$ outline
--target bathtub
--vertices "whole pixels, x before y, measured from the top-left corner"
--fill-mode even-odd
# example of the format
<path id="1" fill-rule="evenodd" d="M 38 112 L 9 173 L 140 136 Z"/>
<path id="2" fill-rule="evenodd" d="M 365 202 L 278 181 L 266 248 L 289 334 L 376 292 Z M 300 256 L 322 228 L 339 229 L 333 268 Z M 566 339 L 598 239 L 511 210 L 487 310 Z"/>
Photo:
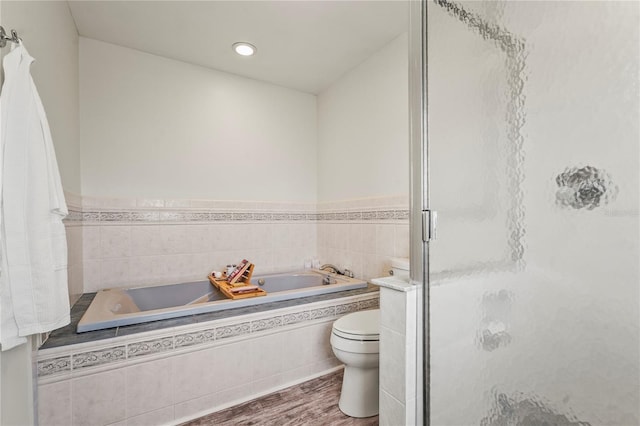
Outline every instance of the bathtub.
<path id="1" fill-rule="evenodd" d="M 208 281 L 203 281 L 148 287 L 125 289 L 105 289 L 98 292 L 78 324 L 77 329 L 78 333 L 178 317 L 211 312 L 322 294 L 367 287 L 366 281 L 333 274 L 317 270 L 306 270 L 301 272 L 292 272 L 254 276 L 251 281 L 267 292 L 265 296 L 234 300 L 228 299 Z"/>

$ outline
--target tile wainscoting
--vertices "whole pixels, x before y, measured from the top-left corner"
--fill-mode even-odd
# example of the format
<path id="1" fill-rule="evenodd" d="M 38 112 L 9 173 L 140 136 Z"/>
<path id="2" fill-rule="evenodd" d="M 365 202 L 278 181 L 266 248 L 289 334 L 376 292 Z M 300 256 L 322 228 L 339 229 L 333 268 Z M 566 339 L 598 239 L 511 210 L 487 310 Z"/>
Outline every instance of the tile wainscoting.
<path id="1" fill-rule="evenodd" d="M 302 269 L 305 260 L 317 256 L 322 263 L 330 263 L 351 269 L 358 278 L 367 279 L 387 275 L 391 257 L 409 257 L 408 197 L 402 196 L 372 198 L 315 204 L 309 203 L 242 202 L 208 200 L 170 200 L 95 198 L 66 194 L 71 213 L 66 220 L 69 251 L 70 294 L 73 301 L 82 293 L 97 291 L 104 288 L 142 286 L 201 280 L 213 269 L 247 258 L 257 265 L 256 274 Z"/>
<path id="2" fill-rule="evenodd" d="M 331 326 L 335 319 L 350 312 L 379 307 L 378 292 L 364 294 L 200 323 L 42 350 L 37 353 L 39 425 L 93 425 L 174 424 L 201 416 L 260 396 L 335 370 L 340 365 L 333 355 L 329 342 Z"/>

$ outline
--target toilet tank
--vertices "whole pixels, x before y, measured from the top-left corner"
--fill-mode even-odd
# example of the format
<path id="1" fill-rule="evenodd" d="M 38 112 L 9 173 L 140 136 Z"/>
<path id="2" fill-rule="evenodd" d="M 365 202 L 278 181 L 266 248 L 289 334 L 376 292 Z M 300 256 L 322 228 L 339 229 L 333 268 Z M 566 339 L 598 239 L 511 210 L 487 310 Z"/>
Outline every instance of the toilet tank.
<path id="1" fill-rule="evenodd" d="M 408 258 L 391 258 L 391 271 L 392 275 L 398 278 L 408 280 L 409 278 L 410 263 Z"/>

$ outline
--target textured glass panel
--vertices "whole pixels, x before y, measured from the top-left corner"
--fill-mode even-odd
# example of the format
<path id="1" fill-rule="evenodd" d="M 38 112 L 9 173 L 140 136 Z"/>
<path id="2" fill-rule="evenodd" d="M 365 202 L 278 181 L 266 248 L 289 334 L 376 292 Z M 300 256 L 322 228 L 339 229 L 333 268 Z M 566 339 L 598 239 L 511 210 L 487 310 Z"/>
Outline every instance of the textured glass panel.
<path id="1" fill-rule="evenodd" d="M 639 99 L 640 5 L 636 2 L 456 2 L 438 0 L 428 3 L 428 179 L 430 208 L 438 212 L 437 239 L 429 243 L 430 420 L 433 425 L 640 425 L 640 199 Z"/>

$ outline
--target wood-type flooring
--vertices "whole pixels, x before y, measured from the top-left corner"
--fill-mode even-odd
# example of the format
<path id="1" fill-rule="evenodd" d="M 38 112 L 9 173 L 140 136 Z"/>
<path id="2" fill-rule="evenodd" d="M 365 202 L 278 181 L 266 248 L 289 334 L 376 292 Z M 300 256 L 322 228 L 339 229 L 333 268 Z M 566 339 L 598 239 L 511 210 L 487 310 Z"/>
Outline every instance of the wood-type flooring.
<path id="1" fill-rule="evenodd" d="M 319 426 L 371 426 L 378 425 L 378 416 L 360 419 L 346 416 L 339 410 L 338 406 L 343 374 L 343 370 L 323 376 L 280 391 L 200 418 L 183 424 L 182 426 L 242 426 L 246 425 L 267 426 L 296 426 L 300 425 Z"/>

